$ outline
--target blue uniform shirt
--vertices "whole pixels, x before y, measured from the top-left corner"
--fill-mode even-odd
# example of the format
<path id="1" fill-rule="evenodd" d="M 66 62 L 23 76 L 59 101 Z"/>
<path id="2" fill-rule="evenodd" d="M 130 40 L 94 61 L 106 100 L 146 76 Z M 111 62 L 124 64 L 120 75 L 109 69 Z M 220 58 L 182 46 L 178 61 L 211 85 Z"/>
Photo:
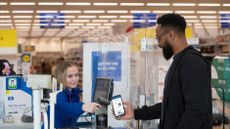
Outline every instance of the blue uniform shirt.
<path id="1" fill-rule="evenodd" d="M 80 102 L 79 94 L 82 93 L 82 90 L 78 88 L 75 88 L 70 91 L 71 90 L 66 89 L 61 92 L 57 94 L 57 101 L 55 107 L 55 122 L 54 124 L 55 128 L 59 128 L 74 127 L 74 126 L 76 123 L 76 121 L 80 115 L 85 111 L 82 110 L 82 106 L 83 104 L 84 103 Z"/>

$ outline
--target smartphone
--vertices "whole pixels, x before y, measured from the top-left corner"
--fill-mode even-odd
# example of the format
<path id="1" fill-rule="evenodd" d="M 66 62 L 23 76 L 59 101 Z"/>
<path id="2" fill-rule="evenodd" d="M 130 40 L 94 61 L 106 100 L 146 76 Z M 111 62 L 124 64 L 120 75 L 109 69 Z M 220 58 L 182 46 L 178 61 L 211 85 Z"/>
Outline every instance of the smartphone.
<path id="1" fill-rule="evenodd" d="M 125 110 L 122 102 L 122 98 L 121 95 L 115 95 L 117 96 L 113 96 L 111 101 L 112 103 L 113 110 L 115 117 L 119 117 L 125 115 Z"/>

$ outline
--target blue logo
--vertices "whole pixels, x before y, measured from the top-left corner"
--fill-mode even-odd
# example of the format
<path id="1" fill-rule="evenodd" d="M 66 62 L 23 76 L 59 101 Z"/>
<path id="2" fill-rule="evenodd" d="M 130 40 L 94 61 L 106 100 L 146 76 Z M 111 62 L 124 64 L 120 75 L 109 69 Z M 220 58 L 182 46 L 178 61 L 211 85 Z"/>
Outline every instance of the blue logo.
<path id="1" fill-rule="evenodd" d="M 13 101 L 14 99 L 14 97 L 13 96 L 9 96 L 8 99 L 8 101 Z"/>

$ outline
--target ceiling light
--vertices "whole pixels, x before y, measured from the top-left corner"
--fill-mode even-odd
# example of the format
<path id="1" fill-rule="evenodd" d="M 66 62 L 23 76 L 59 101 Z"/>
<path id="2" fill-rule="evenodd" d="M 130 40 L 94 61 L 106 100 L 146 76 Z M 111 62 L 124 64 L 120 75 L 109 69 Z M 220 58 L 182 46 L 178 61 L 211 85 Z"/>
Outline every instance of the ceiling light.
<path id="1" fill-rule="evenodd" d="M 170 3 L 148 3 L 145 5 L 150 6 L 170 6 Z"/>
<path id="2" fill-rule="evenodd" d="M 78 16 L 78 18 L 96 18 L 96 16 L 92 15 L 81 15 L 83 16 Z"/>
<path id="3" fill-rule="evenodd" d="M 105 11 L 103 10 L 85 10 L 84 13 L 105 13 Z"/>
<path id="4" fill-rule="evenodd" d="M 108 22 L 108 20 L 92 20 L 92 22 Z"/>
<path id="5" fill-rule="evenodd" d="M 63 5 L 63 2 L 39 2 L 38 5 Z"/>
<path id="6" fill-rule="evenodd" d="M 198 17 L 193 15 L 189 16 L 191 15 L 187 15 L 182 17 L 185 17 L 183 18 L 190 19 L 197 19 Z"/>
<path id="7" fill-rule="evenodd" d="M 111 22 L 118 23 L 125 23 L 129 21 L 127 20 L 111 20 Z"/>
<path id="8" fill-rule="evenodd" d="M 81 13 L 83 11 L 77 10 L 63 10 L 59 12 L 63 13 Z"/>
<path id="9" fill-rule="evenodd" d="M 175 13 L 182 14 L 194 14 L 196 12 L 194 11 L 175 11 Z"/>
<path id="10" fill-rule="evenodd" d="M 83 23 L 70 23 L 67 25 L 72 26 L 83 26 L 85 24 Z"/>
<path id="11" fill-rule="evenodd" d="M 110 29 L 112 27 L 110 26 L 99 26 L 96 28 L 101 29 Z"/>
<path id="12" fill-rule="evenodd" d="M 200 16 L 201 19 L 216 19 L 218 17 L 216 16 Z"/>
<path id="13" fill-rule="evenodd" d="M 156 20 L 148 20 L 149 23 L 156 23 Z"/>
<path id="14" fill-rule="evenodd" d="M 140 20 L 128 20 L 131 22 L 136 22 L 141 23 L 146 22 L 146 20 L 142 20 L 144 19 Z"/>
<path id="15" fill-rule="evenodd" d="M 219 14 L 230 14 L 230 11 L 219 11 Z"/>
<path id="16" fill-rule="evenodd" d="M 54 22 L 70 22 L 70 20 L 61 20 L 55 19 Z"/>
<path id="17" fill-rule="evenodd" d="M 19 10 L 15 11 L 12 11 L 12 13 L 33 13 L 35 11 L 29 10 Z"/>
<path id="18" fill-rule="evenodd" d="M 12 24 L 7 24 L 9 23 L 6 24 L 5 22 L 4 24 L 0 24 L 0 26 L 12 26 Z"/>
<path id="19" fill-rule="evenodd" d="M 93 5 L 98 6 L 117 6 L 119 4 L 117 3 L 93 3 Z"/>
<path id="20" fill-rule="evenodd" d="M 203 26 L 195 26 L 195 29 L 203 29 Z"/>
<path id="21" fill-rule="evenodd" d="M 218 21 L 216 20 L 202 20 L 203 23 L 216 23 Z"/>
<path id="22" fill-rule="evenodd" d="M 101 26 L 101 23 L 89 23 L 85 24 L 88 26 Z"/>
<path id="23" fill-rule="evenodd" d="M 199 3 L 198 6 L 220 6 L 220 4 L 218 3 Z"/>
<path id="24" fill-rule="evenodd" d="M 20 28 L 27 29 L 25 28 L 29 29 L 31 27 L 29 26 L 16 26 L 16 28 Z M 23 34 L 22 32 L 21 34 Z"/>
<path id="25" fill-rule="evenodd" d="M 91 5 L 91 3 L 85 2 L 67 2 L 66 5 L 75 5 L 86 6 Z"/>
<path id="26" fill-rule="evenodd" d="M 152 12 L 155 13 L 161 14 L 168 13 L 172 13 L 173 11 L 168 10 L 162 11 L 164 10 L 160 11 L 162 10 L 156 10 Z"/>
<path id="27" fill-rule="evenodd" d="M 73 20 L 73 22 L 89 22 L 89 20 Z"/>
<path id="28" fill-rule="evenodd" d="M 63 16 L 59 15 L 55 17 L 60 18 L 75 18 L 75 16 L 73 15 L 65 15 Z"/>
<path id="29" fill-rule="evenodd" d="M 1 23 L 13 22 L 11 20 L 0 20 L 0 24 Z"/>
<path id="30" fill-rule="evenodd" d="M 79 26 L 67 26 L 64 28 L 71 29 L 79 28 Z"/>
<path id="31" fill-rule="evenodd" d="M 197 4 L 193 3 L 173 3 L 173 6 L 195 6 Z"/>
<path id="32" fill-rule="evenodd" d="M 10 5 L 35 5 L 35 2 L 11 2 Z"/>
<path id="33" fill-rule="evenodd" d="M 51 23 L 51 26 L 65 26 L 67 24 L 63 23 Z"/>
<path id="34" fill-rule="evenodd" d="M 128 11 L 126 10 L 108 10 L 107 13 L 128 13 Z"/>
<path id="35" fill-rule="evenodd" d="M 117 18 L 117 16 L 113 15 L 105 15 L 103 16 L 99 16 L 99 18 Z"/>
<path id="36" fill-rule="evenodd" d="M 0 18 L 10 18 L 10 16 L 8 15 L 0 15 Z"/>
<path id="37" fill-rule="evenodd" d="M 15 18 L 32 18 L 32 16 L 24 16 L 20 15 L 22 16 L 12 16 Z"/>
<path id="38" fill-rule="evenodd" d="M 50 24 L 46 23 L 40 23 L 36 24 L 36 23 L 32 25 L 37 26 L 48 26 Z"/>
<path id="39" fill-rule="evenodd" d="M 198 23 L 201 21 L 199 20 L 186 20 L 186 22 L 192 23 L 196 23 L 194 22 Z"/>
<path id="40" fill-rule="evenodd" d="M 216 14 L 216 11 L 197 11 L 198 14 Z"/>
<path id="41" fill-rule="evenodd" d="M 57 11 L 55 10 L 39 10 L 35 12 L 39 13 L 57 13 Z"/>
<path id="42" fill-rule="evenodd" d="M 148 10 L 131 10 L 130 13 L 150 13 L 150 11 Z"/>
<path id="43" fill-rule="evenodd" d="M 121 15 L 123 16 L 119 16 L 119 18 L 127 18 L 131 19 L 135 17 L 132 15 Z"/>
<path id="44" fill-rule="evenodd" d="M 230 20 L 220 20 L 220 23 L 230 23 Z"/>
<path id="45" fill-rule="evenodd" d="M 37 18 L 50 18 L 51 19 L 55 17 L 51 15 L 49 15 L 43 16 L 39 15 L 34 17 Z"/>
<path id="46" fill-rule="evenodd" d="M 116 24 L 112 23 L 105 23 L 102 25 L 107 26 L 114 26 Z"/>
<path id="47" fill-rule="evenodd" d="M 226 4 L 223 4 L 223 6 L 230 6 L 230 3 Z"/>
<path id="48" fill-rule="evenodd" d="M 19 26 L 30 26 L 32 24 L 28 24 L 22 23 L 24 24 L 20 23 L 19 24 L 17 23 L 14 25 Z"/>
<path id="49" fill-rule="evenodd" d="M 6 11 L 0 10 L 0 13 L 9 13 L 9 11 Z"/>
<path id="50" fill-rule="evenodd" d="M 212 29 L 217 29 L 219 27 L 217 26 L 205 26 L 205 28 Z M 211 30 L 210 32 L 212 32 Z M 215 33 L 215 32 L 214 31 L 214 33 Z"/>
<path id="51" fill-rule="evenodd" d="M 0 2 L 0 5 L 7 5 L 7 3 L 5 2 Z"/>
<path id="52" fill-rule="evenodd" d="M 120 6 L 144 6 L 144 3 L 120 3 Z"/>

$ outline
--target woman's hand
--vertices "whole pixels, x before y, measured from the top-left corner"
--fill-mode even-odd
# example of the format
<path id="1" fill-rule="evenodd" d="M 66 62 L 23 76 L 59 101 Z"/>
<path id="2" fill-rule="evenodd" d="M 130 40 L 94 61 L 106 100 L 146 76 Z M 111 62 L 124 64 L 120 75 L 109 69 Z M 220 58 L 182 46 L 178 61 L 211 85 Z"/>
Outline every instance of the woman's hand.
<path id="1" fill-rule="evenodd" d="M 87 103 L 83 104 L 82 109 L 83 111 L 91 113 L 95 113 L 95 111 L 100 108 L 101 108 L 101 105 L 97 103 L 91 102 L 93 103 Z"/>

